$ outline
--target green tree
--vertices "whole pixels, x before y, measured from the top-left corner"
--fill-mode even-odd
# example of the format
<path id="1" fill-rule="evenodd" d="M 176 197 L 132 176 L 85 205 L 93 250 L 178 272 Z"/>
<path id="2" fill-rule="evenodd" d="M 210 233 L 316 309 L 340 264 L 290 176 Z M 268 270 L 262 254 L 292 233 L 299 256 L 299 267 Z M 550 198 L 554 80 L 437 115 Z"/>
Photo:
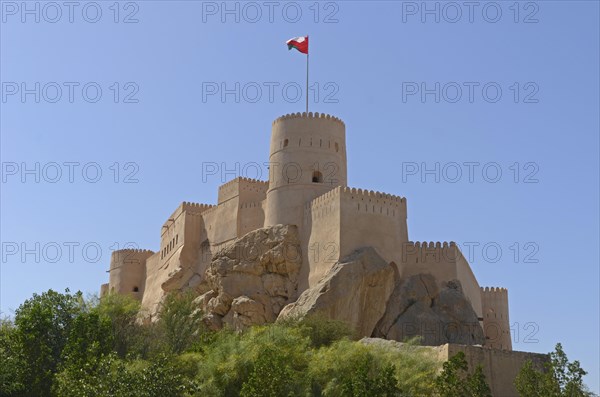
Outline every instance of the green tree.
<path id="1" fill-rule="evenodd" d="M 443 364 L 443 369 L 439 376 L 435 379 L 436 391 L 440 397 L 491 397 L 491 391 L 486 382 L 482 367 L 478 365 L 472 374 L 469 374 L 468 364 L 466 360 L 464 352 L 459 352 Z"/>
<path id="2" fill-rule="evenodd" d="M 15 395 L 24 390 L 22 369 L 26 366 L 18 346 L 16 339 L 16 328 L 13 322 L 7 319 L 0 319 L 0 397 L 7 397 Z"/>
<path id="3" fill-rule="evenodd" d="M 63 371 L 57 375 L 55 395 L 62 397 L 163 397 L 181 397 L 189 395 L 194 389 L 194 384 L 176 371 L 175 367 L 171 365 L 172 357 L 160 356 L 152 361 L 137 360 L 133 361 L 121 360 L 116 354 L 112 353 L 93 363 L 89 362 L 84 364 L 78 373 L 72 369 Z"/>
<path id="4" fill-rule="evenodd" d="M 34 294 L 32 298 L 28 299 L 16 310 L 15 317 L 16 330 L 14 335 L 17 348 L 23 360 L 22 384 L 25 388 L 24 394 L 33 396 L 49 396 L 54 375 L 61 361 L 62 351 L 66 343 L 74 320 L 83 310 L 83 300 L 81 292 L 70 294 L 68 289 L 63 294 L 50 290 L 40 295 Z"/>
<path id="5" fill-rule="evenodd" d="M 109 294 L 101 299 L 97 307 L 98 315 L 103 318 L 109 318 L 112 329 L 112 334 L 113 348 L 120 358 L 124 358 L 131 350 L 141 342 L 139 337 L 143 334 L 139 325 L 135 323 L 140 309 L 140 303 L 129 295 L 113 294 Z"/>
<path id="6" fill-rule="evenodd" d="M 64 365 L 71 365 L 78 367 L 94 359 L 99 358 L 111 352 L 114 344 L 113 340 L 112 327 L 110 319 L 100 314 L 96 308 L 87 313 L 83 313 L 74 319 L 67 342 L 64 348 L 62 356 Z"/>
<path id="7" fill-rule="evenodd" d="M 560 343 L 555 346 L 555 351 L 549 354 L 549 359 L 544 365 L 542 370 L 536 369 L 531 361 L 525 363 L 515 380 L 515 386 L 521 397 L 587 397 L 594 396 L 583 383 L 583 377 L 587 372 L 581 368 L 579 361 L 570 362 Z"/>
<path id="8" fill-rule="evenodd" d="M 207 331 L 203 325 L 202 321 L 202 314 L 194 302 L 196 296 L 190 291 L 184 292 L 170 293 L 166 298 L 162 306 L 160 311 L 158 324 L 160 333 L 164 340 L 170 353 L 179 354 L 191 348 L 196 340 L 202 337 Z"/>

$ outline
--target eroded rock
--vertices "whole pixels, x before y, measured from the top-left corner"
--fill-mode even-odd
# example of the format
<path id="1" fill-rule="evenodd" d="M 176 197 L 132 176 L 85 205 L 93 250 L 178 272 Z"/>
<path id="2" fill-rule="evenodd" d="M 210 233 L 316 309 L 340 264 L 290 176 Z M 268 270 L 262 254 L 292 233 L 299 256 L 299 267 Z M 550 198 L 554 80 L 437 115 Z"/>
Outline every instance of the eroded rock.
<path id="1" fill-rule="evenodd" d="M 302 262 L 300 243 L 297 227 L 293 225 L 276 225 L 271 227 L 259 229 L 249 233 L 241 238 L 232 245 L 215 255 L 205 273 L 202 288 L 207 291 L 196 300 L 205 314 L 205 322 L 215 330 L 227 325 L 238 331 L 253 325 L 259 325 L 274 321 L 283 307 L 297 298 L 297 278 Z"/>
<path id="2" fill-rule="evenodd" d="M 385 313 L 387 302 L 394 288 L 395 281 L 394 270 L 391 265 L 382 259 L 373 248 L 367 247 L 358 250 L 348 257 L 334 265 L 316 285 L 303 292 L 296 302 L 286 306 L 279 315 L 279 319 L 292 318 L 300 318 L 312 314 L 322 314 L 329 318 L 345 322 L 355 329 L 360 336 L 371 336 L 374 328 L 379 320 Z"/>
<path id="3" fill-rule="evenodd" d="M 402 341 L 417 336 L 421 336 L 421 344 L 433 346 L 448 343 L 452 343 L 468 345 L 483 345 L 485 338 L 476 314 L 468 300 L 463 293 L 460 282 L 455 280 L 439 285 L 432 275 L 426 274 L 420 274 L 405 279 L 397 285 L 389 300 L 385 314 L 377 324 L 373 336 L 393 340 Z"/>

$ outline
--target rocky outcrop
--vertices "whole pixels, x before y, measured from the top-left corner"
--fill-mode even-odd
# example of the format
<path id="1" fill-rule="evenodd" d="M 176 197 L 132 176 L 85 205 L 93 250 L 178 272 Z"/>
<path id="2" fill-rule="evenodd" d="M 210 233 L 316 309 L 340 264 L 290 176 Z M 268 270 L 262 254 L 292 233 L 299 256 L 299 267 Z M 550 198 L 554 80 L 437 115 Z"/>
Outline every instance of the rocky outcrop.
<path id="1" fill-rule="evenodd" d="M 275 321 L 282 308 L 297 298 L 297 278 L 302 262 L 300 243 L 297 227 L 293 225 L 276 225 L 250 232 L 225 249 L 214 256 L 204 275 L 202 283 L 199 288 L 204 292 L 196 301 L 205 314 L 205 320 L 212 329 L 219 329 L 226 324 L 237 330 L 242 330 L 252 325 L 259 325 Z"/>
<path id="2" fill-rule="evenodd" d="M 299 318 L 312 314 L 321 314 L 329 318 L 345 322 L 354 328 L 359 336 L 371 336 L 375 325 L 384 314 L 388 300 L 394 288 L 395 278 L 393 267 L 381 258 L 373 248 L 367 247 L 356 251 L 350 256 L 335 264 L 315 286 L 304 291 L 296 302 L 285 307 L 279 315 L 279 319 L 294 318 Z"/>
<path id="3" fill-rule="evenodd" d="M 422 274 L 409 277 L 398 284 L 390 297 L 385 314 L 377 324 L 373 336 L 400 341 L 416 336 L 421 336 L 421 344 L 433 346 L 448 343 L 452 343 L 468 345 L 483 345 L 485 338 L 477 317 L 470 303 L 463 293 L 460 282 L 456 280 L 439 285 L 432 275 Z"/>

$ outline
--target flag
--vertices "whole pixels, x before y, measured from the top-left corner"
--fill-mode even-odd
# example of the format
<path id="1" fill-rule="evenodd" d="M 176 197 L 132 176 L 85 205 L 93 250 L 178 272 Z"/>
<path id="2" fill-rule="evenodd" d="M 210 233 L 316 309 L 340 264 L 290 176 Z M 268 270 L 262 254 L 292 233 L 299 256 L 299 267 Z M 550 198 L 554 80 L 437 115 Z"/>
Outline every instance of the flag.
<path id="1" fill-rule="evenodd" d="M 290 50 L 294 48 L 300 52 L 306 54 L 308 54 L 309 38 L 308 36 L 304 37 L 297 37 L 289 40 L 285 43 L 288 45 L 288 50 Z"/>

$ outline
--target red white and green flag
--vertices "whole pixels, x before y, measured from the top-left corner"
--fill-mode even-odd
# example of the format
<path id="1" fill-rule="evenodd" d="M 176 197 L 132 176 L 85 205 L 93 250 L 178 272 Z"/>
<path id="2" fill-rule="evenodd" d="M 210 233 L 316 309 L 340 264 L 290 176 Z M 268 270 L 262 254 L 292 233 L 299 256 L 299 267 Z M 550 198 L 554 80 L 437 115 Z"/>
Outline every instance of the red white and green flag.
<path id="1" fill-rule="evenodd" d="M 303 37 L 299 37 L 293 38 L 287 41 L 286 43 L 288 46 L 288 50 L 290 50 L 294 48 L 300 52 L 306 54 L 308 54 L 309 42 L 309 38 L 310 37 L 307 36 Z"/>

